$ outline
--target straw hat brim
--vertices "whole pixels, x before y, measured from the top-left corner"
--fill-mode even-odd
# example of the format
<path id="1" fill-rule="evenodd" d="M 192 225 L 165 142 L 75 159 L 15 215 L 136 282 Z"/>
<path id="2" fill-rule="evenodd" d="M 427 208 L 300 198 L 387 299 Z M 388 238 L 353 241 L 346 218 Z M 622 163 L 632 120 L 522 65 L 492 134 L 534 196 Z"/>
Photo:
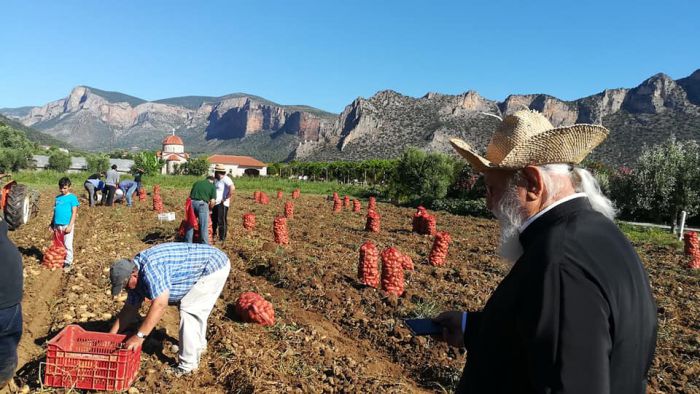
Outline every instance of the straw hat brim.
<path id="1" fill-rule="evenodd" d="M 483 172 L 489 169 L 505 169 L 514 170 L 521 169 L 529 165 L 540 165 L 558 163 L 578 164 L 596 147 L 608 136 L 608 131 L 604 126 L 584 124 L 579 124 L 570 126 L 551 129 L 534 136 L 525 143 L 515 146 L 503 159 L 500 163 L 494 163 L 477 153 L 471 146 L 461 139 L 454 138 L 449 140 L 456 151 L 470 163 L 476 171 Z"/>

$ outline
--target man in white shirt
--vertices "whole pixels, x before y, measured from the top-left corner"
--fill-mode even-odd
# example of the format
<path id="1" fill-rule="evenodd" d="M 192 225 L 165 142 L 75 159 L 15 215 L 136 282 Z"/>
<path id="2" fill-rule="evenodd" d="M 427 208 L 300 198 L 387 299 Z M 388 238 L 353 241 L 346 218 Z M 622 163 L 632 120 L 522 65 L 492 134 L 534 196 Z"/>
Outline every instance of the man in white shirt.
<path id="1" fill-rule="evenodd" d="M 227 216 L 230 203 L 231 194 L 235 190 L 235 186 L 232 180 L 226 173 L 226 169 L 221 165 L 216 165 L 214 170 L 216 179 L 215 183 L 216 191 L 216 204 L 212 211 L 212 224 L 214 238 L 218 233 L 218 237 L 222 245 L 225 240 L 227 231 Z"/>

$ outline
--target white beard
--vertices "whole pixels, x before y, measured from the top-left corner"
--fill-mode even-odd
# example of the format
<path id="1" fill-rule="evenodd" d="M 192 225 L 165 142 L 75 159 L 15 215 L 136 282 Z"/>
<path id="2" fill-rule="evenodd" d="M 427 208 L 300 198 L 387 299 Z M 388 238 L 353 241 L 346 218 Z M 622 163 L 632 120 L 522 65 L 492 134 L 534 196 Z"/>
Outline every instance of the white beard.
<path id="1" fill-rule="evenodd" d="M 498 249 L 498 254 L 512 267 L 518 259 L 523 253 L 523 249 L 519 239 L 519 228 L 525 220 L 523 210 L 520 205 L 515 187 L 511 187 L 503 196 L 494 209 L 493 213 L 499 221 L 500 233 L 500 243 Z"/>

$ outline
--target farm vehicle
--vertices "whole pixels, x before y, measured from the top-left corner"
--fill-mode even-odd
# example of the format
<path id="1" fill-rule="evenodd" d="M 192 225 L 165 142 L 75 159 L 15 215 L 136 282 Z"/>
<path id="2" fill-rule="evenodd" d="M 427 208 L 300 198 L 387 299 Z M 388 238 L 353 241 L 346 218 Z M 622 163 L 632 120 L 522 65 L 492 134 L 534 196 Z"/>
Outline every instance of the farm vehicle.
<path id="1" fill-rule="evenodd" d="M 38 213 L 38 192 L 25 185 L 20 184 L 13 180 L 9 174 L 0 174 L 0 218 L 6 221 L 10 230 L 14 230 L 29 222 L 30 218 L 34 216 Z"/>

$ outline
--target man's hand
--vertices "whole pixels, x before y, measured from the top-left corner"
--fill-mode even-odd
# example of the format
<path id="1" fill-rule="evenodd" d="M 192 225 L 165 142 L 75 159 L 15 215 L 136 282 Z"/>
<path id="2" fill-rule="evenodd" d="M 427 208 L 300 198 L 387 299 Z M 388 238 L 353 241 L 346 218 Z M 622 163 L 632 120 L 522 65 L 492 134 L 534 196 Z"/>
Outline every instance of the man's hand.
<path id="1" fill-rule="evenodd" d="M 459 311 L 448 311 L 442 313 L 432 320 L 443 327 L 443 332 L 442 339 L 450 345 L 457 347 L 464 347 L 464 334 L 462 331 L 462 316 L 463 312 Z"/>
<path id="2" fill-rule="evenodd" d="M 64 234 L 68 234 L 71 233 L 73 229 L 73 225 L 70 225 L 66 227 L 64 231 L 66 233 Z"/>
<path id="3" fill-rule="evenodd" d="M 142 346 L 144 339 L 139 337 L 135 335 L 132 335 L 125 343 L 125 347 L 129 350 L 135 350 Z"/>

